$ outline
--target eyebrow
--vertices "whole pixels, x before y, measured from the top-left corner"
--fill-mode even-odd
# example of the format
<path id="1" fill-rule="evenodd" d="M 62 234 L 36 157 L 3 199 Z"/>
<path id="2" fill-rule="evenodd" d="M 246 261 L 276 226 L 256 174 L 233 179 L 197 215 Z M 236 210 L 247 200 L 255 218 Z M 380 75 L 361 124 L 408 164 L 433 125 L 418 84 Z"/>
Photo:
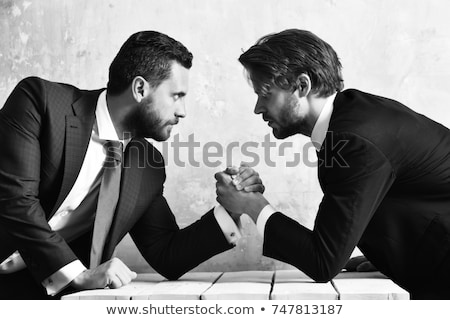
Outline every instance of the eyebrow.
<path id="1" fill-rule="evenodd" d="M 272 93 L 271 91 L 261 90 L 254 90 L 255 94 L 264 98 L 265 98 L 269 97 Z"/>

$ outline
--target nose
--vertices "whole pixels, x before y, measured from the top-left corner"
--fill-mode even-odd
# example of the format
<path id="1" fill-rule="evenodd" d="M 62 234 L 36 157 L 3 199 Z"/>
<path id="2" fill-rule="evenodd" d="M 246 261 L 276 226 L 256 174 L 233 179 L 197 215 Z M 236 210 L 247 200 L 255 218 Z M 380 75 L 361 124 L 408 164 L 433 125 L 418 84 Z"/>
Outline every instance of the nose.
<path id="1" fill-rule="evenodd" d="M 260 114 L 264 112 L 265 110 L 265 108 L 261 98 L 258 97 L 254 110 L 255 115 L 256 114 Z"/>
<path id="2" fill-rule="evenodd" d="M 179 118 L 182 118 L 186 117 L 186 112 L 185 103 L 184 99 L 180 99 L 180 101 L 178 101 L 175 111 L 175 116 Z"/>

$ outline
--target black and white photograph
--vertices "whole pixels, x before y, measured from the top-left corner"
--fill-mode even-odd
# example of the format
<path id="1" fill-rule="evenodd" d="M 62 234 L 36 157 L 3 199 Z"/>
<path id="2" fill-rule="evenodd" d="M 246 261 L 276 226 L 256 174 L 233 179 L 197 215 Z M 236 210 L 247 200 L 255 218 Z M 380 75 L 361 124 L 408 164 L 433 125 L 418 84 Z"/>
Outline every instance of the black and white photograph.
<path id="1" fill-rule="evenodd" d="M 18 315 L 51 319 L 68 306 L 75 309 L 73 319 L 97 315 L 101 319 L 113 316 L 195 317 L 199 315 L 238 317 L 297 316 L 358 318 L 369 307 L 376 309 L 366 319 L 404 315 L 439 318 L 450 295 L 450 97 L 450 3 L 443 0 L 341 0 L 0 0 L 0 304 L 4 317 Z M 43 313 L 47 308 L 56 308 L 55 315 Z"/>

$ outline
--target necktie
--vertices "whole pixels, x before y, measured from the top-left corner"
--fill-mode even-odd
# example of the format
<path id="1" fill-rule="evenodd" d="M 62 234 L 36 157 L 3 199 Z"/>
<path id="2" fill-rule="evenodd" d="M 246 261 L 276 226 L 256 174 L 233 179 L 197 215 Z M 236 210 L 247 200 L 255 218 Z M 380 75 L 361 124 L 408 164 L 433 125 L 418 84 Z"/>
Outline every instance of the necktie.
<path id="1" fill-rule="evenodd" d="M 95 220 L 90 259 L 90 268 L 96 268 L 101 262 L 102 254 L 108 232 L 112 222 L 120 191 L 120 183 L 122 163 L 123 146 L 120 141 L 107 141 L 104 146 L 106 149 L 106 156 L 103 168 L 103 174 L 100 188 Z"/>

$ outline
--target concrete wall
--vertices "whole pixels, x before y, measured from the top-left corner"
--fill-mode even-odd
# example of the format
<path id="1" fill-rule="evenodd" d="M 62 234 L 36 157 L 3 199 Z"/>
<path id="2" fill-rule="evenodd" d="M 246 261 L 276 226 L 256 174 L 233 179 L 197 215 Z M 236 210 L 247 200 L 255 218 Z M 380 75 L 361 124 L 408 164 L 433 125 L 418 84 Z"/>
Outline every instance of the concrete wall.
<path id="1" fill-rule="evenodd" d="M 36 75 L 55 81 L 68 82 L 87 89 L 106 86 L 108 66 L 120 46 L 129 35 L 139 30 L 157 30 L 168 34 L 184 43 L 194 54 L 194 66 L 191 71 L 190 91 L 187 98 L 188 115 L 173 132 L 184 143 L 192 133 L 200 146 L 189 153 L 183 149 L 178 160 L 185 162 L 185 167 L 177 165 L 170 145 L 157 144 L 162 150 L 168 146 L 166 196 L 182 228 L 196 220 L 215 204 L 214 173 L 232 162 L 238 164 L 240 160 L 254 161 L 240 152 L 245 142 L 257 142 L 259 147 L 249 149 L 260 157 L 257 168 L 267 187 L 266 195 L 273 205 L 298 221 L 312 227 L 316 210 L 322 195 L 316 179 L 315 157 L 312 148 L 303 148 L 308 139 L 299 136 L 284 140 L 292 144 L 282 157 L 278 148 L 272 148 L 270 158 L 266 157 L 262 142 L 270 130 L 258 117 L 252 114 L 255 97 L 236 58 L 262 35 L 288 28 L 301 28 L 311 30 L 334 46 L 341 58 L 347 88 L 353 87 L 396 99 L 450 127 L 450 111 L 447 104 L 450 99 L 450 30 L 448 20 L 450 2 L 443 0 L 420 1 L 416 0 L 341 0 L 163 0 L 156 1 L 80 0 L 0 0 L 0 106 L 18 81 L 25 76 Z M 289 266 L 261 256 L 262 239 L 257 235 L 255 225 L 244 219 L 244 236 L 235 249 L 217 256 L 199 266 L 196 270 L 231 270 L 289 268 Z M 119 247 L 118 255 L 137 271 L 149 270 L 128 238 Z M 219 161 L 216 167 L 208 166 L 203 159 L 203 148 L 207 142 L 218 142 L 223 148 L 223 156 L 209 158 L 210 162 Z M 296 155 L 301 154 L 301 162 L 293 167 L 286 164 L 294 161 Z"/>

